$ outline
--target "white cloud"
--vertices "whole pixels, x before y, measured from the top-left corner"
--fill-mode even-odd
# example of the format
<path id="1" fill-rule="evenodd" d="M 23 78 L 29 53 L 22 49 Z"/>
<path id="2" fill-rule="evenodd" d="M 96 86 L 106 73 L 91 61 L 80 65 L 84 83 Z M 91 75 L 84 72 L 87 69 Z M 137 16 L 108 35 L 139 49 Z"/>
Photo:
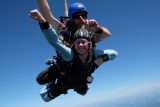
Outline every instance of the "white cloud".
<path id="1" fill-rule="evenodd" d="M 123 98 L 125 97 L 137 95 L 141 94 L 150 93 L 157 91 L 159 91 L 160 89 L 160 83 L 149 83 L 151 84 L 146 84 L 134 86 L 121 87 L 117 89 L 109 91 L 107 90 L 108 91 L 103 91 L 90 94 L 83 97 L 75 98 L 76 100 L 74 104 L 72 105 L 70 105 L 70 107 L 74 107 L 78 105 L 80 106 L 78 107 L 82 107 L 89 104 L 94 104 L 102 102 L 108 102 L 119 98 Z M 160 100 L 157 101 L 160 102 Z"/>
<path id="2" fill-rule="evenodd" d="M 119 87 L 118 89 L 106 90 L 101 91 L 97 92 L 95 90 L 93 91 L 89 90 L 89 91 L 86 96 L 77 95 L 77 93 L 73 92 L 72 93 L 71 89 L 67 95 L 63 95 L 51 102 L 46 104 L 45 102 L 45 106 L 47 107 L 51 107 L 55 105 L 58 105 L 58 107 L 87 107 L 87 105 L 97 104 L 103 102 L 110 102 L 120 98 L 120 99 L 131 96 L 142 94 L 142 95 L 146 93 L 151 93 L 160 90 L 160 83 L 150 83 L 146 84 L 133 86 Z M 129 102 L 136 105 L 136 104 L 132 99 L 128 99 Z M 158 98 L 156 102 L 160 102 L 160 98 L 158 101 Z M 145 96 L 140 96 L 143 97 Z M 149 99 L 148 100 L 149 102 Z"/>

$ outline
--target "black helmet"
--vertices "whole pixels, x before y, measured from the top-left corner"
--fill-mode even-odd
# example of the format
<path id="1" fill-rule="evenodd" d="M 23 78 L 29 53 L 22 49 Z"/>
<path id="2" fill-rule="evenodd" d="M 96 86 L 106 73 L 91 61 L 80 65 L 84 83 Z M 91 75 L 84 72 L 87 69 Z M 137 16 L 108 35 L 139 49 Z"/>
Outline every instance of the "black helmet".
<path id="1" fill-rule="evenodd" d="M 73 43 L 76 39 L 80 38 L 84 38 L 90 41 L 92 38 L 91 32 L 84 28 L 80 28 L 76 30 L 73 36 Z"/>

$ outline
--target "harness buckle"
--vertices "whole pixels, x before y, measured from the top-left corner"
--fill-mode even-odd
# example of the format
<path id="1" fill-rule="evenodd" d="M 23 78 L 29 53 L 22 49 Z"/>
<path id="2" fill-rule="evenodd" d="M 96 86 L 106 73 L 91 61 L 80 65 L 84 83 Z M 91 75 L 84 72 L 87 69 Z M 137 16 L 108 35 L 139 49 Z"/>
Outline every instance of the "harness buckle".
<path id="1" fill-rule="evenodd" d="M 87 83 L 92 83 L 94 78 L 90 75 L 90 76 L 87 77 Z"/>

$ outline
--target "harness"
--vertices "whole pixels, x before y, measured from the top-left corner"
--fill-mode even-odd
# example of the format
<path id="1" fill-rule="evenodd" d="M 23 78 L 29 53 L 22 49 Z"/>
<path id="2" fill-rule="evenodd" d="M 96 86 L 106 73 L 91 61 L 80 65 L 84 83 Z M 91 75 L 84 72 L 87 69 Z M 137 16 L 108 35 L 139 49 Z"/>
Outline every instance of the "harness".
<path id="1" fill-rule="evenodd" d="M 87 60 L 85 64 L 82 64 L 82 63 L 77 55 L 78 54 L 74 54 L 74 56 L 72 60 L 73 61 L 67 62 L 69 61 L 64 61 L 58 53 L 57 57 L 54 56 L 54 59 L 56 59 L 58 70 L 59 68 L 59 74 L 57 83 L 62 85 L 64 88 L 69 89 L 67 88 L 72 88 L 79 87 L 79 85 L 83 84 L 92 83 L 93 79 L 92 74 L 96 68 L 95 64 L 94 63 L 95 57 L 93 51 L 94 50 L 89 50 L 89 54 Z"/>

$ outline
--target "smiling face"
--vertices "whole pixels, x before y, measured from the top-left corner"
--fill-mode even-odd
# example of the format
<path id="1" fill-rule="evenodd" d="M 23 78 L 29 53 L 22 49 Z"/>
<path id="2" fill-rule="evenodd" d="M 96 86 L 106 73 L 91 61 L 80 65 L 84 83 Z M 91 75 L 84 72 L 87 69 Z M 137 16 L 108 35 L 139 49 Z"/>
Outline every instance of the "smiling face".
<path id="1" fill-rule="evenodd" d="M 87 39 L 81 38 L 77 39 L 74 43 L 75 49 L 76 51 L 79 55 L 83 55 L 88 53 L 89 48 L 91 41 L 90 43 Z"/>

